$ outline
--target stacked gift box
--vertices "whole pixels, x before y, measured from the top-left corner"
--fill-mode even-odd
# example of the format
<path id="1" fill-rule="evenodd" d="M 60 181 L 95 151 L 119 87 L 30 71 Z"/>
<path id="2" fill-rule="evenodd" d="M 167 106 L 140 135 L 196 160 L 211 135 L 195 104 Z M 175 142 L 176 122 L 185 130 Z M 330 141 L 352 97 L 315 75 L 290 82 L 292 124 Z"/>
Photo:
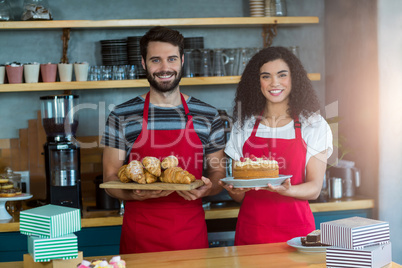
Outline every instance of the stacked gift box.
<path id="1" fill-rule="evenodd" d="M 73 259 L 78 257 L 78 245 L 77 236 L 73 233 L 81 230 L 81 223 L 80 210 L 78 209 L 53 205 L 47 205 L 23 211 L 20 214 L 20 232 L 23 234 L 28 236 L 28 251 L 35 262 L 48 262 L 55 259 Z"/>
<path id="2" fill-rule="evenodd" d="M 389 223 L 382 221 L 359 217 L 353 217 L 344 219 L 326 222 L 320 224 L 321 234 L 321 242 L 332 246 L 326 249 L 326 263 L 328 268 L 342 267 L 349 268 L 364 267 L 377 268 L 389 264 L 392 260 Z"/>

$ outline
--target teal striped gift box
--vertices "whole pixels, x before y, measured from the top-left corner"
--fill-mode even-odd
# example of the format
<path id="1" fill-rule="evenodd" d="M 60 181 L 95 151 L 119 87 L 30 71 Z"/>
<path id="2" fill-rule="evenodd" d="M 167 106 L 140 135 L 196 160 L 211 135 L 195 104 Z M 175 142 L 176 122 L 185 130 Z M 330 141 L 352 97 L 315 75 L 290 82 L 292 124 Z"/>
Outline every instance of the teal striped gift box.
<path id="1" fill-rule="evenodd" d="M 31 255 L 35 262 L 48 262 L 55 259 L 62 259 L 64 260 L 69 259 L 73 259 L 78 257 L 78 245 L 77 236 L 73 234 L 69 234 L 67 235 L 55 238 L 42 238 L 31 236 L 28 237 L 28 251 L 30 255 Z"/>
<path id="2" fill-rule="evenodd" d="M 79 209 L 60 206 L 52 205 L 43 206 L 23 211 L 20 212 L 20 233 L 27 235 L 32 235 L 44 238 L 55 238 L 81 230 L 81 217 Z"/>

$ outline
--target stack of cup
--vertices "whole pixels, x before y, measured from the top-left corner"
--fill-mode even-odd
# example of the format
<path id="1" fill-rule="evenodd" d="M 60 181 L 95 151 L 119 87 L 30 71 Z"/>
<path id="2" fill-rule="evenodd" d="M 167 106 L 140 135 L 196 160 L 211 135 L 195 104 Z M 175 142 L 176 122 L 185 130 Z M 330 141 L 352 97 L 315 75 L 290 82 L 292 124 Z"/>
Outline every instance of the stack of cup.
<path id="1" fill-rule="evenodd" d="M 23 65 L 19 63 L 10 63 L 12 64 L 7 64 L 5 70 L 6 68 L 6 70 L 8 81 L 11 84 L 22 83 L 23 73 Z"/>
<path id="2" fill-rule="evenodd" d="M 275 1 L 276 0 L 265 0 L 265 16 L 268 17 L 272 16 L 276 16 Z"/>
<path id="3" fill-rule="evenodd" d="M 86 62 L 82 62 L 78 63 L 74 63 L 74 72 L 76 80 L 77 81 L 87 81 L 88 77 L 88 72 L 89 64 Z"/>
<path id="4" fill-rule="evenodd" d="M 1 65 L 0 66 L 0 84 L 4 84 L 5 72 L 5 66 Z"/>
<path id="5" fill-rule="evenodd" d="M 60 82 L 70 82 L 72 81 L 72 77 L 73 65 L 70 63 L 59 63 L 58 66 L 58 70 L 59 74 Z"/>
<path id="6" fill-rule="evenodd" d="M 41 64 L 40 67 L 42 79 L 43 82 L 54 82 L 56 81 L 57 71 L 57 64 L 47 63 L 45 64 Z"/>
<path id="7" fill-rule="evenodd" d="M 24 64 L 23 69 L 24 67 L 24 75 L 25 83 L 38 83 L 39 78 L 40 64 L 36 62 L 32 62 L 34 63 L 28 63 Z"/>
<path id="8" fill-rule="evenodd" d="M 249 0 L 250 12 L 250 16 L 253 17 L 262 17 L 265 15 L 264 8 L 264 1 L 266 0 Z"/>

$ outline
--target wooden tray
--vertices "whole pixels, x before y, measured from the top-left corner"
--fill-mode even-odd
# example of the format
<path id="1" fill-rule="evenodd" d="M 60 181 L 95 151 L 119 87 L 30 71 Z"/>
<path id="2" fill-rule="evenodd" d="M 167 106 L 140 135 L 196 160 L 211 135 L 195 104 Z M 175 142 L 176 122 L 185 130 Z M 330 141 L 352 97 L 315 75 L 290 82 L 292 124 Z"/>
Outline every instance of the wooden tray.
<path id="1" fill-rule="evenodd" d="M 192 184 L 179 184 L 169 183 L 157 182 L 149 184 L 141 184 L 134 182 L 124 183 L 120 181 L 111 181 L 103 183 L 99 185 L 100 188 L 119 189 L 130 189 L 135 190 L 133 189 L 146 190 L 185 190 L 183 191 L 195 189 L 205 184 L 202 180 L 195 180 L 197 181 L 190 183 Z"/>

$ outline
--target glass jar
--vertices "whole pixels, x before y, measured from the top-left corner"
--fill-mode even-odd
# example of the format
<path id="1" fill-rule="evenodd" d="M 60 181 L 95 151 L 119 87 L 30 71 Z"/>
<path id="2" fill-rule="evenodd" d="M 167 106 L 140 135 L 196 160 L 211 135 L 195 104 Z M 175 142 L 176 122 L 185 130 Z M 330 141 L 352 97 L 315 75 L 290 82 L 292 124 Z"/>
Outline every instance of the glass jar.
<path id="1" fill-rule="evenodd" d="M 13 172 L 14 171 L 10 168 L 8 167 L 5 169 L 6 173 L 0 174 L 1 176 L 6 178 L 11 182 L 13 183 L 13 187 L 16 188 L 21 189 L 21 175 Z"/>
<path id="2" fill-rule="evenodd" d="M 10 5 L 8 1 L 9 0 L 0 0 L 0 21 L 6 21 L 13 20 L 13 18 Z"/>
<path id="3" fill-rule="evenodd" d="M 286 0 L 275 0 L 271 2 L 275 5 L 275 7 L 271 9 L 274 9 L 275 11 L 275 16 L 287 16 L 287 7 Z"/>
<path id="4" fill-rule="evenodd" d="M 53 19 L 51 14 L 47 0 L 24 0 L 23 9 L 23 13 L 20 19 L 24 21 L 29 20 L 51 20 Z"/>

